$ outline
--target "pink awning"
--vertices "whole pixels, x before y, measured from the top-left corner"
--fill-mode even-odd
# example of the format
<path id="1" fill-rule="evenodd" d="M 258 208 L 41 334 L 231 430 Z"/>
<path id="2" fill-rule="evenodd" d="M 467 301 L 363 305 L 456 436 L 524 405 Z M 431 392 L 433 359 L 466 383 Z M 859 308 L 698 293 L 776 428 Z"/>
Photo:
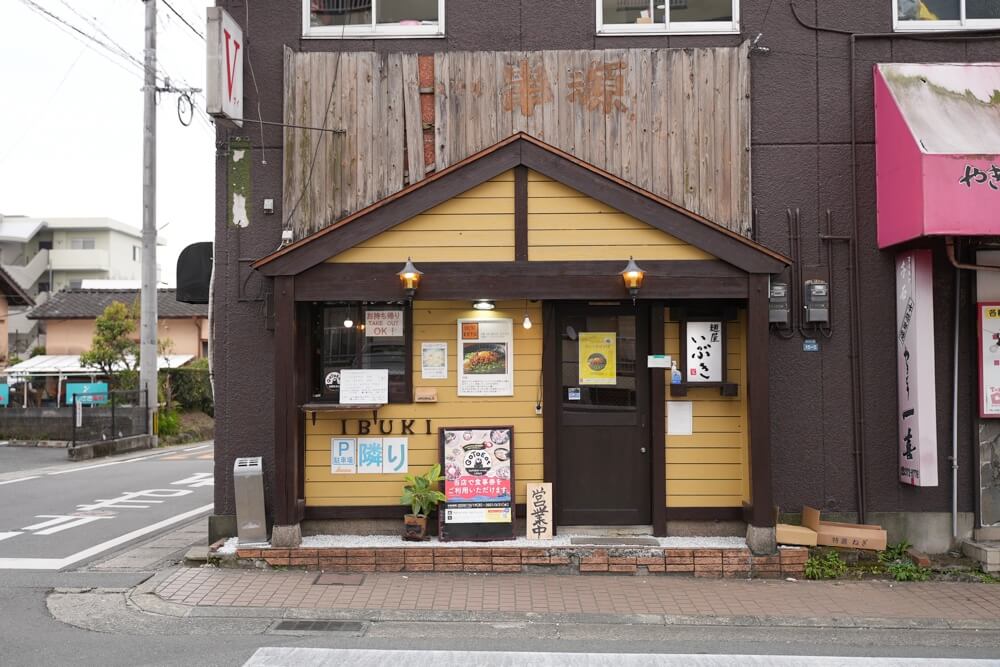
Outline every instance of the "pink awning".
<path id="1" fill-rule="evenodd" d="M 895 64 L 875 64 L 874 77 L 878 244 L 881 249 L 926 235 L 1000 235 L 1000 64 Z"/>

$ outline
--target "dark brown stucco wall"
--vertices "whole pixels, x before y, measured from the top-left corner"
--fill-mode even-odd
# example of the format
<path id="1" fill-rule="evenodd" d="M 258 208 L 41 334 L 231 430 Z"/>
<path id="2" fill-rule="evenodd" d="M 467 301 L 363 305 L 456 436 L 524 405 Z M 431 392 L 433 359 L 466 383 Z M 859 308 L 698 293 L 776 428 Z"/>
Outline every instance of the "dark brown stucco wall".
<path id="1" fill-rule="evenodd" d="M 771 52 L 752 54 L 752 174 L 757 240 L 781 252 L 790 253 L 786 209 L 800 210 L 803 278 L 828 276 L 822 241 L 827 209 L 833 214 L 833 234 L 849 234 L 852 228 L 848 37 L 809 30 L 794 20 L 787 0 L 743 0 L 742 9 L 743 36 L 595 37 L 593 0 L 509 1 L 447 0 L 446 38 L 405 40 L 302 40 L 299 1 L 251 3 L 249 26 L 244 25 L 249 61 L 245 66 L 246 114 L 255 117 L 258 99 L 264 120 L 279 121 L 282 113 L 282 49 L 408 51 L 728 46 L 763 32 L 761 43 Z M 272 334 L 267 329 L 263 285 L 240 260 L 256 259 L 279 246 L 281 223 L 281 129 L 247 125 L 242 132 L 219 130 L 220 157 L 217 163 L 216 260 L 216 375 L 217 381 L 216 514 L 233 514 L 231 467 L 235 456 L 263 455 L 269 492 L 273 485 L 273 415 Z M 940 62 L 997 60 L 1000 41 L 925 42 L 901 38 L 858 41 L 855 96 L 859 167 L 857 177 L 863 333 L 867 494 L 870 511 L 948 511 L 950 507 L 950 439 L 952 357 L 953 275 L 939 244 L 935 246 L 936 367 L 938 387 L 939 487 L 917 490 L 897 483 L 894 253 L 878 251 L 875 240 L 874 134 L 871 66 L 876 62 Z M 802 338 L 770 338 L 772 458 L 775 501 L 792 512 L 804 504 L 840 511 L 856 510 L 852 433 L 847 246 L 835 244 L 832 270 L 834 334 L 820 339 L 821 353 L 802 352 Z M 975 357 L 974 319 L 968 277 L 963 298 L 963 341 L 961 365 L 959 510 L 971 512 Z M 822 26 L 861 32 L 891 31 L 891 0 L 863 3 L 846 0 L 798 1 L 803 19 Z M 225 225 L 226 139 L 245 135 L 253 142 L 251 226 L 239 231 Z M 241 23 L 246 23 L 244 2 L 219 2 Z M 272 197 L 279 209 L 271 216 L 263 216 L 261 200 Z M 255 92 L 250 63 L 261 95 Z"/>

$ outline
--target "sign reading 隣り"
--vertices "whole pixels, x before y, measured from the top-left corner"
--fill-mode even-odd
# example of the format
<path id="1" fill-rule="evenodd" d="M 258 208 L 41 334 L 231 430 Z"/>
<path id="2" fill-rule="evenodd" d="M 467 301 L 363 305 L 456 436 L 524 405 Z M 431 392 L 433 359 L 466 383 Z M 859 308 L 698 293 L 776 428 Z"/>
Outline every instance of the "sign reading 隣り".
<path id="1" fill-rule="evenodd" d="M 980 395 L 980 416 L 986 418 L 1000 418 L 1000 303 L 978 303 L 979 339 Z"/>
<path id="2" fill-rule="evenodd" d="M 937 486 L 936 396 L 935 391 L 932 271 L 931 250 L 912 250 L 897 254 L 896 262 L 897 300 L 897 371 L 899 478 L 902 483 L 918 486 Z"/>
<path id="3" fill-rule="evenodd" d="M 439 430 L 441 453 L 445 482 L 444 492 L 446 501 L 439 510 L 439 535 L 441 540 L 484 540 L 513 539 L 513 428 L 505 427 L 444 428 Z"/>
<path id="4" fill-rule="evenodd" d="M 208 7 L 207 12 L 207 72 L 206 109 L 208 113 L 217 119 L 222 119 L 238 127 L 242 127 L 243 109 L 243 68 L 244 46 L 242 29 L 226 11 L 218 7 Z"/>

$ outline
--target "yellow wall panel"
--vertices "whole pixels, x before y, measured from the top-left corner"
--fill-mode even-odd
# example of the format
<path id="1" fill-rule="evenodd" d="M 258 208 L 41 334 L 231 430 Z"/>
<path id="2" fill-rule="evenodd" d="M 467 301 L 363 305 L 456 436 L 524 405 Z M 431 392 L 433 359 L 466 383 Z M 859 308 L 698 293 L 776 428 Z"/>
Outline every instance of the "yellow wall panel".
<path id="1" fill-rule="evenodd" d="M 738 494 L 730 495 L 675 495 L 667 494 L 667 503 L 668 507 L 717 507 L 722 508 L 741 507 L 743 500 L 742 496 Z"/>
<path id="2" fill-rule="evenodd" d="M 676 260 L 680 261 L 711 260 L 712 256 L 690 245 L 674 245 L 640 246 L 616 245 L 605 241 L 611 240 L 594 238 L 595 245 L 552 247 L 529 247 L 529 261 L 595 261 L 619 259 L 626 261 L 630 255 L 636 260 Z M 609 232 L 609 237 L 613 236 L 613 232 Z"/>
<path id="3" fill-rule="evenodd" d="M 453 262 L 468 261 L 505 262 L 514 260 L 514 247 L 481 247 L 473 249 L 462 247 L 443 247 L 437 245 L 415 247 L 375 248 L 355 247 L 336 256 L 331 262 L 336 263 L 402 263 L 412 256 L 415 262 L 422 266 L 431 262 Z"/>
<path id="4" fill-rule="evenodd" d="M 666 453 L 666 462 L 669 466 L 673 464 L 696 464 L 700 465 L 713 464 L 741 464 L 743 459 L 741 448 L 704 448 L 700 449 L 690 448 L 676 448 L 668 447 Z M 667 474 L 669 475 L 669 468 Z"/>
<path id="5" fill-rule="evenodd" d="M 672 463 L 668 464 L 666 473 L 668 486 L 674 480 L 742 480 L 742 470 L 740 464 L 725 464 L 707 463 L 703 461 L 696 463 Z"/>

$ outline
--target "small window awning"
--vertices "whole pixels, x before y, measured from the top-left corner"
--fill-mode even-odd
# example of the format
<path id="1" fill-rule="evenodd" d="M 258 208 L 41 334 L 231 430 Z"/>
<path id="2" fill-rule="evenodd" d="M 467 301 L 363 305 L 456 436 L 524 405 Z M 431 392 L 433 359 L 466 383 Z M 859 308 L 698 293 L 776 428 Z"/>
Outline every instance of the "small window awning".
<path id="1" fill-rule="evenodd" d="M 893 64 L 875 64 L 874 77 L 878 245 L 884 248 L 924 236 L 945 235 L 979 236 L 1000 234 L 1000 63 L 952 64 Z"/>
<path id="2" fill-rule="evenodd" d="M 101 370 L 83 365 L 78 355 L 38 355 L 14 365 L 10 366 L 2 371 L 11 382 L 17 382 L 26 377 L 66 376 L 75 375 L 101 375 Z M 158 370 L 181 367 L 192 360 L 195 356 L 188 354 L 160 355 L 157 360 Z"/>

